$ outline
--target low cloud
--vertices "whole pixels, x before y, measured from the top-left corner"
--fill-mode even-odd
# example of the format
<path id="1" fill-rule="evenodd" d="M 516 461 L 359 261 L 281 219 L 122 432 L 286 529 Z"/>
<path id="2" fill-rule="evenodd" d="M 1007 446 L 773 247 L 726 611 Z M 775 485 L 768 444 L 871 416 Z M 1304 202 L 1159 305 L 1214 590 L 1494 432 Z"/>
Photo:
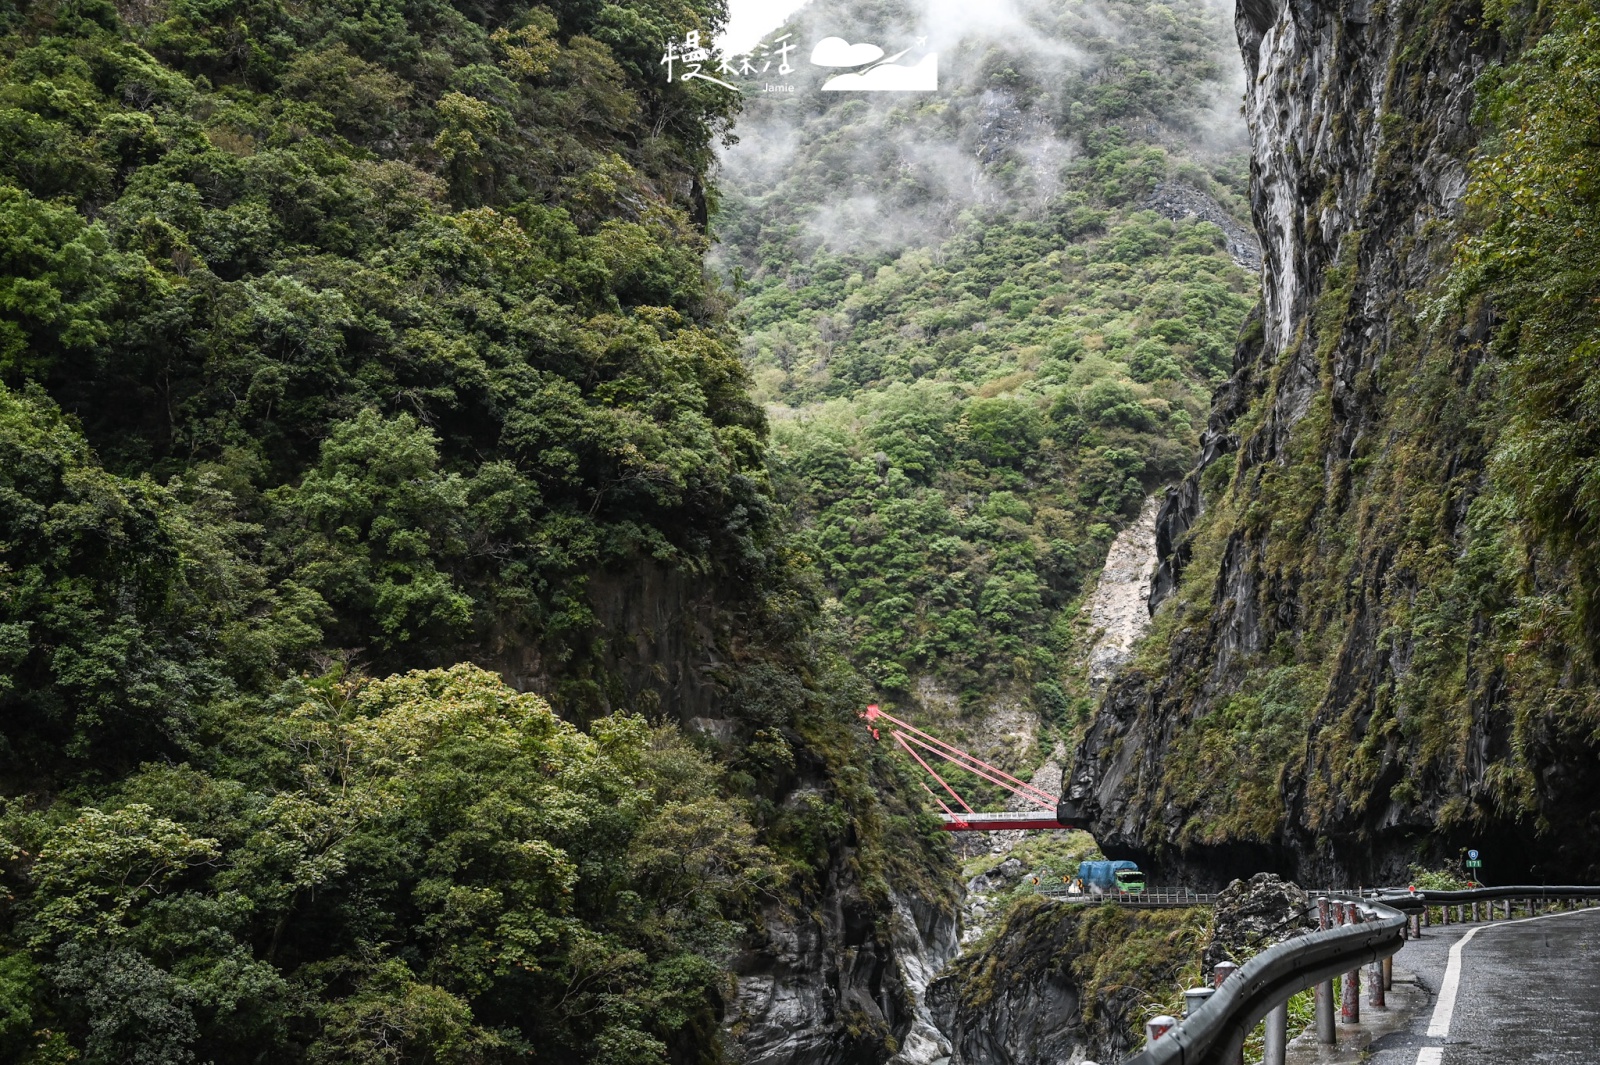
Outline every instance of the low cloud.
<path id="1" fill-rule="evenodd" d="M 764 203 L 757 215 L 745 218 L 776 236 L 781 228 L 835 252 L 859 255 L 936 246 L 961 228 L 963 213 L 1003 204 L 1040 217 L 1060 191 L 1064 170 L 1079 153 L 1086 127 L 1067 101 L 1111 90 L 1111 64 L 1153 66 L 1165 59 L 1145 28 L 1135 41 L 1125 20 L 1141 16 L 1099 0 L 1064 7 L 1053 0 L 994 0 L 979 6 L 964 0 L 917 0 L 862 9 L 839 0 L 815 0 L 786 25 L 797 41 L 818 40 L 816 64 L 796 74 L 796 93 L 784 97 L 752 95 L 734 130 L 741 143 L 721 153 L 722 181 L 731 194 Z M 1124 123 L 1142 140 L 1168 145 L 1200 159 L 1235 153 L 1248 142 L 1241 116 L 1242 66 L 1222 0 L 1173 0 L 1180 17 L 1191 20 L 1202 10 L 1217 50 L 1212 76 L 1189 84 L 1187 104 L 1163 127 L 1132 114 Z M 880 56 L 913 48 L 922 63 L 900 68 Z M 871 54 L 879 67 L 831 74 Z M 753 251 L 760 239 L 747 228 L 739 246 Z"/>

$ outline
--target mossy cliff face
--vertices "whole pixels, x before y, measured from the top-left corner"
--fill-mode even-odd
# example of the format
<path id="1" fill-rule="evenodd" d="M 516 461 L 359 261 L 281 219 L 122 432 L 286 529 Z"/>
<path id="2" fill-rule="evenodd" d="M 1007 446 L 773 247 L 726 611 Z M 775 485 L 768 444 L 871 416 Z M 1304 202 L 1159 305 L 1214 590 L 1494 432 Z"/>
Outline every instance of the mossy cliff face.
<path id="1" fill-rule="evenodd" d="M 1253 136 L 1253 210 L 1263 247 L 1263 306 L 1239 342 L 1232 379 L 1217 393 L 1198 468 L 1169 496 L 1160 518 L 1155 628 L 1138 661 L 1113 684 L 1074 762 L 1071 793 L 1089 802 L 1103 849 L 1194 882 L 1216 882 L 1268 868 L 1310 883 L 1323 878 L 1398 880 L 1411 860 L 1453 857 L 1461 846 L 1479 845 L 1499 878 L 1597 876 L 1600 832 L 1591 800 L 1600 779 L 1595 741 L 1593 579 L 1524 508 L 1505 444 L 1517 422 L 1518 337 L 1497 331 L 1494 307 L 1460 282 L 1461 242 L 1492 196 L 1473 192 L 1474 153 L 1495 151 L 1474 108 L 1487 72 L 1515 62 L 1533 31 L 1483 19 L 1475 5 L 1437 0 L 1252 1 L 1240 4 L 1236 25 L 1248 72 L 1246 110 Z"/>
<path id="2" fill-rule="evenodd" d="M 837 852 L 821 875 L 821 890 L 808 900 L 788 899 L 764 907 L 759 934 L 750 936 L 732 962 L 737 994 L 725 1019 L 729 1059 L 742 1065 L 852 1065 L 892 1061 L 899 1065 L 927 1065 L 949 1055 L 950 1046 L 935 1027 L 923 997 L 931 977 L 948 963 L 958 949 L 959 922 L 949 896 L 926 888 L 919 894 L 905 868 L 888 875 L 899 885 L 886 889 L 881 869 L 874 877 L 870 853 L 854 840 Z"/>
<path id="3" fill-rule="evenodd" d="M 935 1021 L 953 1043 L 953 1062 L 989 1065 L 1030 1065 L 1084 1059 L 1115 1061 L 1135 1047 L 1137 1030 L 1144 1017 L 1171 1009 L 1185 983 L 1198 977 L 1198 954 L 1211 920 L 1210 910 L 1138 910 L 1107 905 L 1066 905 L 1037 896 L 1023 900 L 1010 914 L 992 942 L 965 956 L 929 987 L 927 999 Z"/>

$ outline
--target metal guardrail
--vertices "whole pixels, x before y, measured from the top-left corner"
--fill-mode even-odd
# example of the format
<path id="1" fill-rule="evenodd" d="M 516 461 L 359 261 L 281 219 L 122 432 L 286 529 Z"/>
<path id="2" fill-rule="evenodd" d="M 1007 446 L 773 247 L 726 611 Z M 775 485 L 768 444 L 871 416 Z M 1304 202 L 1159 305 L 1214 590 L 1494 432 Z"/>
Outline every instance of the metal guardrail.
<path id="1" fill-rule="evenodd" d="M 1268 1013 L 1297 992 L 1397 953 L 1405 943 L 1406 914 L 1384 902 L 1347 898 L 1340 901 L 1357 903 L 1363 917 L 1362 922 L 1314 932 L 1282 942 L 1260 953 L 1226 979 L 1205 1004 L 1138 1053 L 1126 1059 L 1122 1065 L 1226 1065 L 1235 1060 L 1246 1036 Z"/>
<path id="2" fill-rule="evenodd" d="M 1040 810 L 990 813 L 949 812 L 938 815 L 946 831 L 1056 830 L 1074 827 L 1074 825 L 1062 822 L 1056 814 Z"/>
<path id="3" fill-rule="evenodd" d="M 1421 889 L 1414 891 L 1407 889 L 1377 889 L 1369 897 L 1386 905 L 1409 913 L 1419 911 L 1427 907 L 1507 900 L 1554 901 L 1600 899 L 1600 886 L 1562 885 L 1513 885 L 1453 890 Z"/>
<path id="4" fill-rule="evenodd" d="M 1529 901 L 1600 900 L 1600 886 L 1542 885 L 1538 886 L 1507 886 L 1449 890 L 1388 888 L 1305 890 L 1307 897 L 1347 900 L 1359 897 L 1367 902 L 1378 902 L 1407 913 L 1414 913 L 1424 908 L 1506 900 Z M 1176 887 L 1152 887 L 1137 895 L 1121 892 L 1107 892 L 1097 896 L 1090 891 L 1071 892 L 1062 886 L 1038 887 L 1036 893 L 1064 902 L 1088 904 L 1112 903 L 1121 905 L 1171 907 L 1214 905 L 1220 895 Z"/>
<path id="5" fill-rule="evenodd" d="M 1035 893 L 1049 897 L 1055 901 L 1071 904 L 1091 905 L 1108 903 L 1122 906 L 1140 908 L 1177 908 L 1215 905 L 1216 894 L 1203 894 L 1182 888 L 1148 888 L 1141 893 L 1106 892 L 1098 896 L 1086 891 L 1072 893 L 1061 887 L 1040 887 Z"/>
<path id="6" fill-rule="evenodd" d="M 1454 890 L 1371 889 L 1359 892 L 1307 893 L 1360 908 L 1364 920 L 1290 939 L 1265 950 L 1229 976 L 1193 1013 L 1125 1061 L 1122 1065 L 1228 1065 L 1239 1060 L 1244 1039 L 1262 1019 L 1296 993 L 1391 956 L 1403 947 L 1410 926 L 1430 908 L 1506 901 L 1512 901 L 1541 902 L 1600 900 L 1600 886 L 1564 885 L 1511 885 Z"/>

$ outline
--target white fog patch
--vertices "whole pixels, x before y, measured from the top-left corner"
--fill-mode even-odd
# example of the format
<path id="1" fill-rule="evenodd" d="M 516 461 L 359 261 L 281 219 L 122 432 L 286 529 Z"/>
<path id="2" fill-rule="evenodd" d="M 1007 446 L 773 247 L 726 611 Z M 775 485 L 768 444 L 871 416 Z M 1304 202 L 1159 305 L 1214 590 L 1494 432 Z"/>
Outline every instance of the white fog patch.
<path id="1" fill-rule="evenodd" d="M 748 204 L 790 209 L 787 214 L 765 215 L 767 226 L 796 225 L 807 241 L 834 254 L 879 256 L 938 246 L 964 226 L 963 212 L 999 205 L 1042 220 L 1061 193 L 1065 172 L 1081 152 L 1083 131 L 1066 118 L 1052 88 L 1067 78 L 1095 77 L 1111 43 L 1128 35 L 1108 9 L 1092 0 L 1066 15 L 1048 0 L 1001 0 L 978 6 L 959 0 L 913 0 L 907 19 L 877 23 L 846 8 L 813 5 L 800 9 L 776 32 L 792 33 L 801 47 L 795 94 L 753 93 L 732 130 L 738 142 L 721 150 L 718 183 Z M 1243 70 L 1222 0 L 1200 0 L 1218 18 L 1215 78 L 1196 86 L 1186 128 L 1159 132 L 1155 141 L 1182 140 L 1198 158 L 1239 155 L 1249 148 L 1242 116 Z M 823 92 L 828 80 L 882 50 L 899 54 L 902 47 L 915 47 L 906 63 L 925 52 L 938 54 L 939 91 L 931 93 Z M 830 181 L 828 195 L 803 202 L 771 203 L 765 196 L 798 177 Z M 1017 84 L 1001 75 L 1010 65 L 1027 74 Z M 839 122 L 841 108 L 855 112 Z"/>

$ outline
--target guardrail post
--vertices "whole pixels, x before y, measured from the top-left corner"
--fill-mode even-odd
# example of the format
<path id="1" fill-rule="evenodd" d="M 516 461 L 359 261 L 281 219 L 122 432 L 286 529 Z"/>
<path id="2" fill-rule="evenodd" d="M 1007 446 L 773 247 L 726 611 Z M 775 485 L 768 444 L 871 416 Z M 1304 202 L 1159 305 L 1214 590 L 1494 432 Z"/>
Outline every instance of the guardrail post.
<path id="1" fill-rule="evenodd" d="M 1333 1014 L 1333 1000 L 1332 979 L 1316 984 L 1314 994 L 1315 1020 L 1318 1043 L 1331 1045 L 1336 1042 L 1335 1028 Z M 1329 926 L 1329 900 L 1325 897 L 1317 899 L 1319 930 L 1326 930 Z"/>
<path id="2" fill-rule="evenodd" d="M 1244 1032 L 1233 1038 L 1231 1042 L 1215 1060 L 1225 1065 L 1243 1065 L 1243 1038 Z M 1240 967 L 1231 961 L 1223 961 L 1214 966 L 1213 975 L 1214 988 L 1220 988 Z"/>
<path id="3" fill-rule="evenodd" d="M 1511 900 L 1507 899 L 1503 903 L 1503 917 L 1506 921 L 1511 919 Z"/>
<path id="4" fill-rule="evenodd" d="M 1342 979 L 1341 998 L 1341 1018 L 1343 1023 L 1348 1024 L 1360 1023 L 1360 971 L 1358 967 L 1344 974 Z M 1355 924 L 1361 922 L 1356 904 L 1351 903 L 1341 907 L 1345 919 L 1340 923 Z"/>
<path id="5" fill-rule="evenodd" d="M 1431 909 L 1425 905 L 1420 915 L 1420 922 L 1422 927 L 1431 927 Z"/>
<path id="6" fill-rule="evenodd" d="M 1450 922 L 1449 916 L 1449 907 L 1446 905 L 1441 905 L 1441 924 L 1444 926 L 1448 926 Z"/>
<path id="7" fill-rule="evenodd" d="M 1245 1035 L 1243 1031 L 1232 1038 L 1216 1059 L 1223 1065 L 1245 1065 Z M 1219 961 L 1211 972 L 1211 986 L 1222 987 L 1229 977 L 1238 971 L 1238 966 L 1230 961 Z"/>
<path id="8" fill-rule="evenodd" d="M 1244 1065 L 1244 1044 L 1245 1038 L 1248 1033 L 1240 1031 L 1233 1035 L 1217 1059 L 1225 1065 Z"/>
<path id="9" fill-rule="evenodd" d="M 1262 1065 L 1285 1065 L 1286 1059 L 1288 1013 L 1286 1001 L 1274 1007 L 1267 1015 L 1265 1022 L 1265 1033 Z"/>
<path id="10" fill-rule="evenodd" d="M 1192 1016 L 1215 992 L 1215 988 L 1203 987 L 1188 989 L 1184 991 L 1185 1007 L 1185 1017 Z"/>
<path id="11" fill-rule="evenodd" d="M 1534 916 L 1534 904 L 1533 899 L 1530 897 L 1524 900 L 1525 912 L 1525 916 L 1530 917 Z"/>
<path id="12" fill-rule="evenodd" d="M 1393 985 L 1393 955 L 1385 957 L 1382 961 L 1382 971 L 1383 985 L 1385 989 L 1392 989 Z"/>
<path id="13" fill-rule="evenodd" d="M 1163 1014 L 1150 1019 L 1145 1025 L 1147 1044 L 1153 1044 L 1163 1036 L 1178 1023 L 1176 1018 Z"/>

